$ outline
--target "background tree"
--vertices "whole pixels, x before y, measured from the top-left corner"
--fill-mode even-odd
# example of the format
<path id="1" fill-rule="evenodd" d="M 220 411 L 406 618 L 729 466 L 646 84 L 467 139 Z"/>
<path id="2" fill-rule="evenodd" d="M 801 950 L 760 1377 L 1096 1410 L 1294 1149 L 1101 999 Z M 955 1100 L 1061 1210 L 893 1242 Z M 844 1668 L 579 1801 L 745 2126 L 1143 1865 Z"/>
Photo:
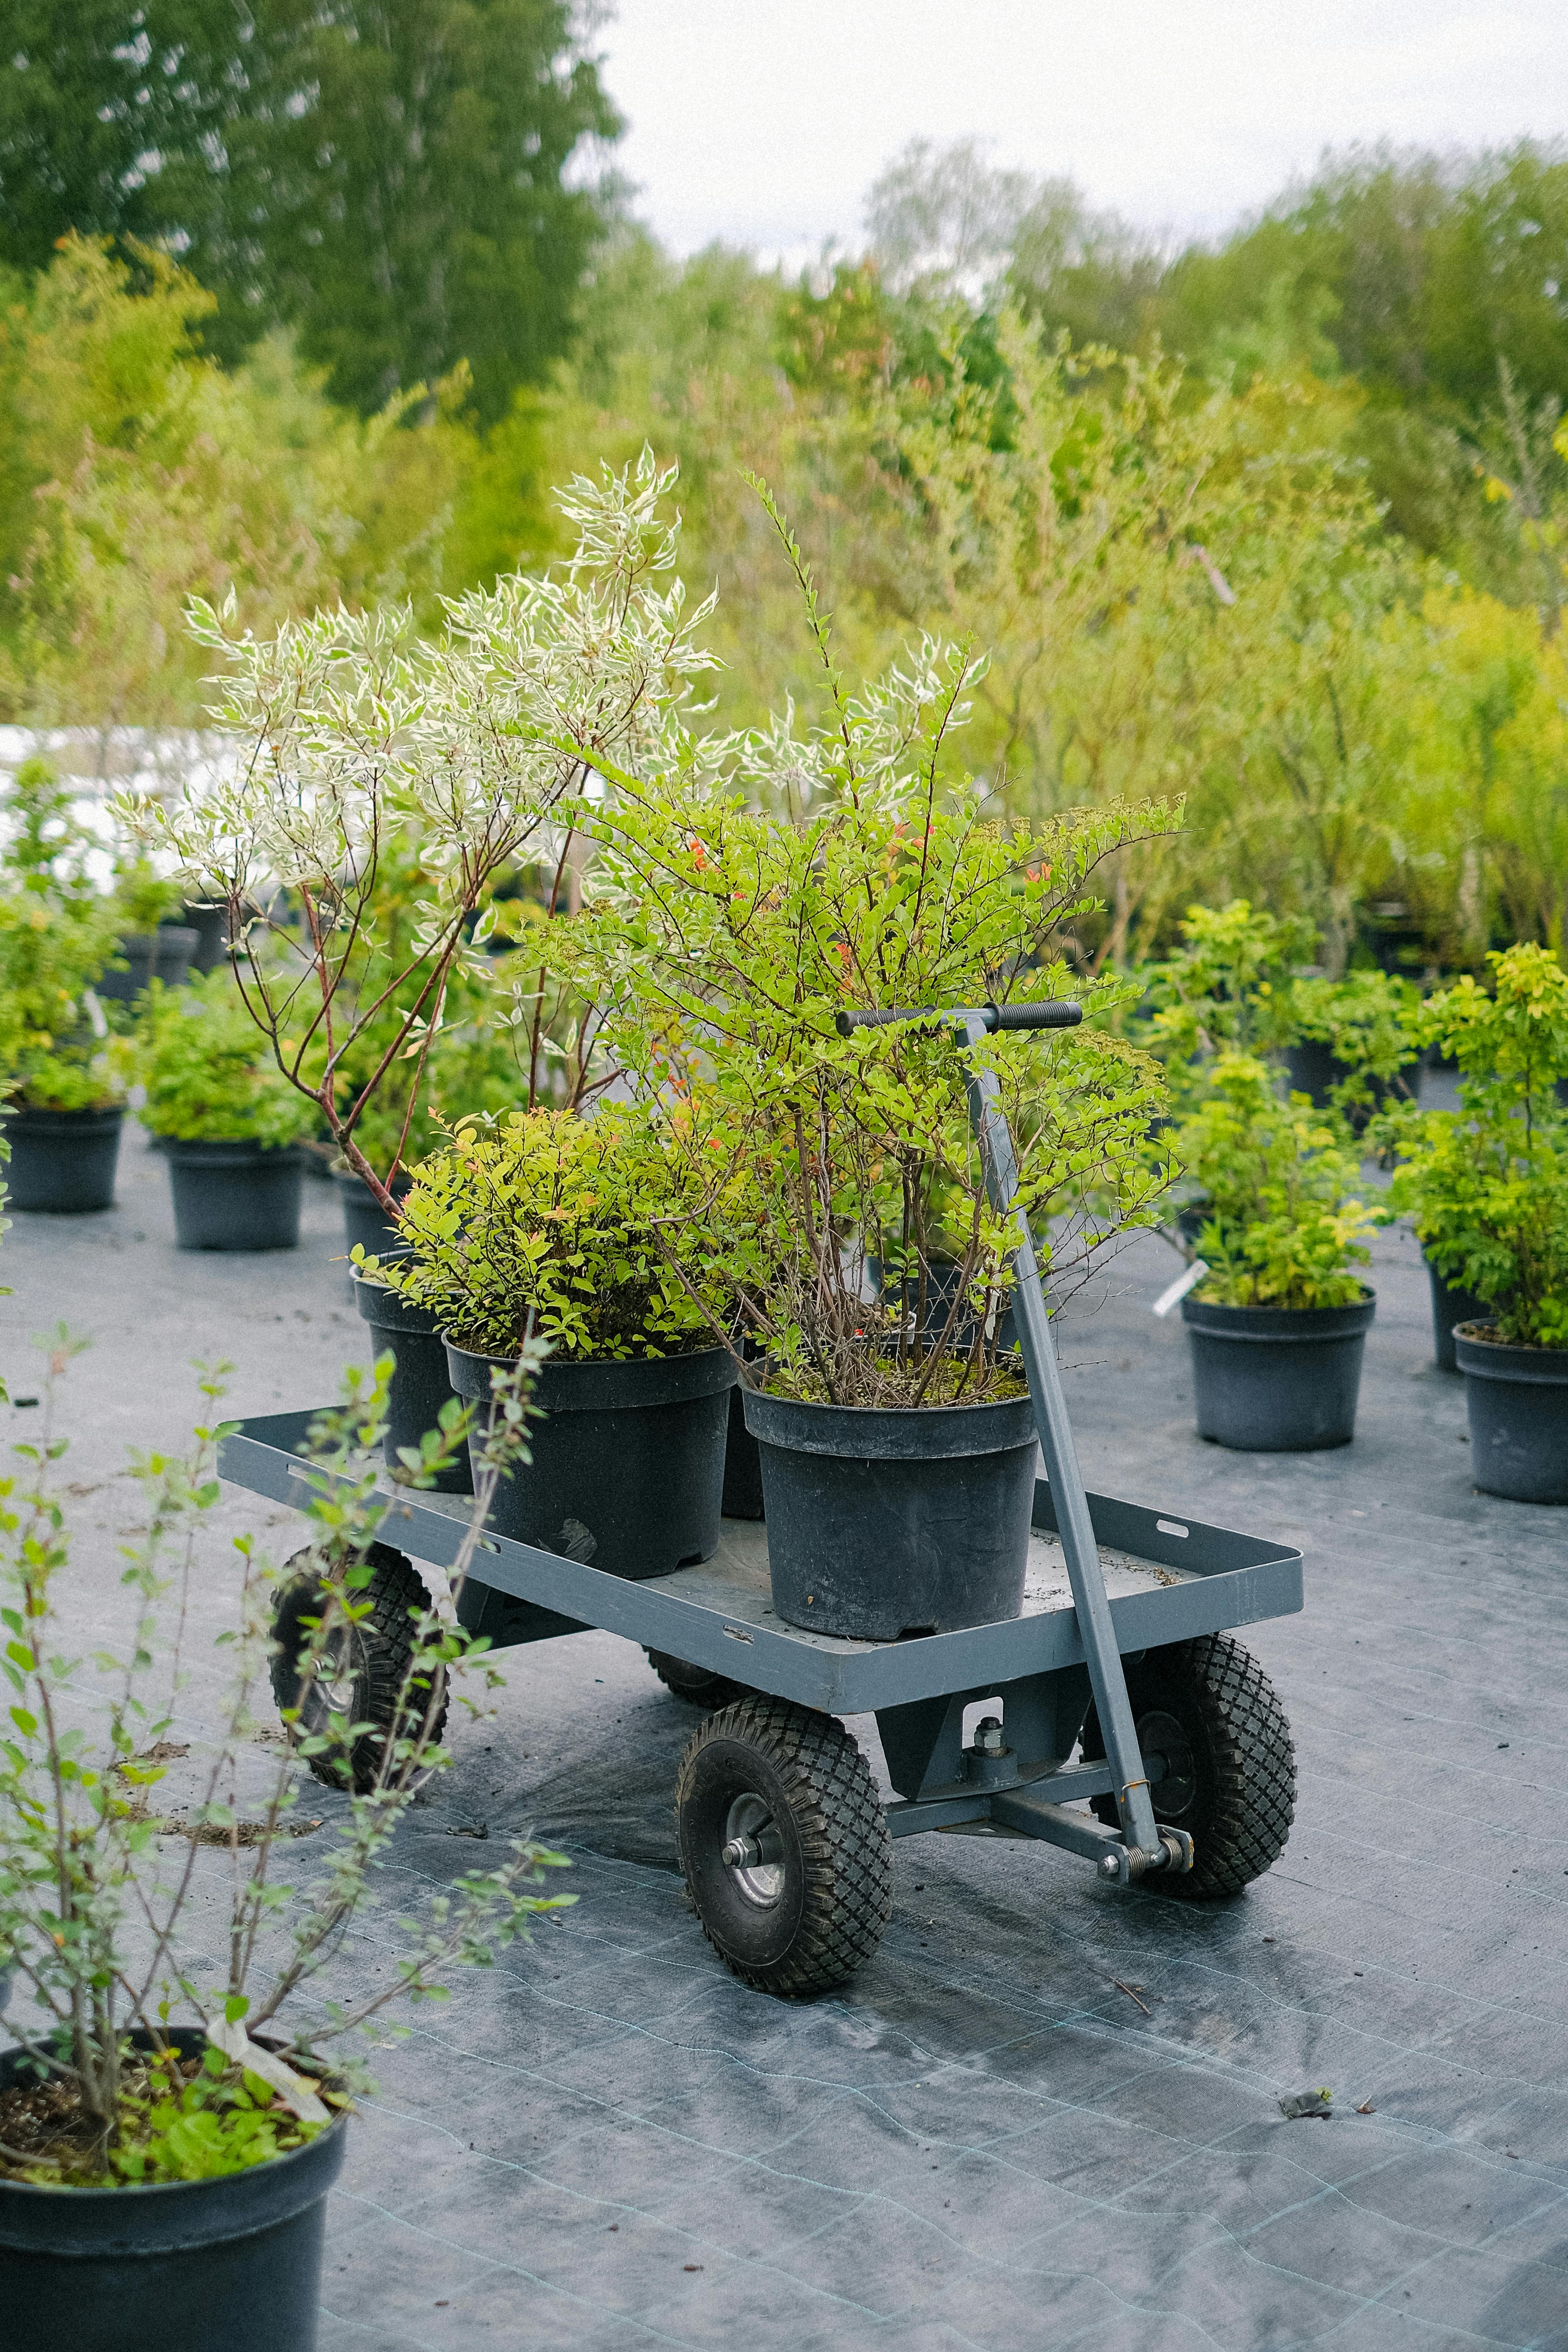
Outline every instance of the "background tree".
<path id="1" fill-rule="evenodd" d="M 605 218 L 601 197 L 563 179 L 583 141 L 612 138 L 619 128 L 568 0 L 11 0 L 0 66 L 0 261 L 37 269 L 67 232 L 164 247 L 221 299 L 205 331 L 209 347 L 232 361 L 268 324 L 294 320 L 305 356 L 328 368 L 331 395 L 370 415 L 403 389 L 436 381 L 466 357 L 479 415 L 501 415 L 517 383 L 538 380 L 566 346 L 583 268 Z"/>

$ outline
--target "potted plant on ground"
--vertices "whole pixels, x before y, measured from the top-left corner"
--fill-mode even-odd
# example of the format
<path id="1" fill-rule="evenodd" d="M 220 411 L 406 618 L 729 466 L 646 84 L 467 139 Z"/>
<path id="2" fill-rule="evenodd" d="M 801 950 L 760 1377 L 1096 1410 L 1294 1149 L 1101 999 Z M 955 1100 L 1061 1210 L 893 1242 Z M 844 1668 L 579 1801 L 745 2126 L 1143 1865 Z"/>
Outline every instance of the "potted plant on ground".
<path id="1" fill-rule="evenodd" d="M 226 969 L 220 968 L 188 986 L 172 991 L 154 980 L 147 989 L 136 1054 L 136 1070 L 147 1091 L 142 1118 L 152 1135 L 163 1139 L 170 1170 L 177 1241 L 180 1248 L 249 1252 L 295 1247 L 298 1244 L 302 1171 L 295 1143 L 312 1123 L 311 1107 L 271 1061 Z"/>
<path id="2" fill-rule="evenodd" d="M 438 636 L 416 640 L 407 613 L 324 611 L 259 641 L 237 630 L 234 606 L 192 605 L 193 628 L 226 666 L 226 693 L 213 720 L 246 748 L 232 774 L 174 807 L 135 799 L 117 804 L 118 818 L 171 858 L 191 895 L 223 905 L 241 997 L 278 1065 L 387 1216 L 395 1217 L 396 1164 L 374 1166 L 358 1137 L 367 1109 L 393 1069 L 409 1061 L 412 1102 L 459 957 L 483 941 L 487 902 L 496 883 L 523 861 L 566 877 L 606 759 L 629 767 L 678 738 L 678 713 L 694 678 L 714 665 L 696 641 L 710 604 L 688 614 L 675 567 L 679 527 L 661 514 L 672 481 L 646 450 L 637 467 L 572 484 L 558 501 L 579 537 L 570 562 L 541 579 L 513 575 L 449 604 Z M 383 880 L 387 860 L 418 870 L 417 898 L 396 930 L 386 919 L 403 901 Z"/>
<path id="3" fill-rule="evenodd" d="M 958 1007 L 1062 993 L 1071 982 L 1058 944 L 1098 857 L 1169 821 L 1163 810 L 1113 808 L 1009 831 L 950 762 L 949 739 L 982 666 L 967 654 L 928 643 L 916 662 L 854 696 L 841 680 L 805 570 L 784 526 L 832 706 L 827 725 L 798 736 L 786 721 L 732 748 L 735 793 L 687 768 L 653 786 L 625 776 L 603 824 L 584 917 L 563 944 L 609 1012 L 610 1048 L 704 1187 L 703 1227 L 721 1237 L 752 1359 L 741 1366 L 747 1424 L 760 1442 L 774 1603 L 782 1617 L 833 1633 L 883 1640 L 1018 1613 L 1037 1460 L 1031 1405 L 1016 1363 L 998 1344 L 1011 1282 L 1012 1231 L 987 1202 L 968 1123 L 966 1061 L 949 1032 L 902 1024 L 838 1031 L 843 1013 L 902 1006 Z M 1165 1098 L 1156 1066 L 1103 1028 L 994 1036 L 973 1056 L 996 1071 L 1018 1143 L 1026 1205 L 1054 1221 L 1050 1273 L 1057 1304 L 1115 1232 L 1152 1220 L 1160 1181 L 1141 1155 L 1145 1126 Z M 1125 999 L 1130 986 L 1111 975 L 1077 990 L 1095 1012 Z M 694 1071 L 703 1085 L 708 1124 L 685 1123 L 686 1082 Z M 868 1298 L 864 1265 L 873 1252 L 885 1261 L 880 1298 Z M 679 1223 L 658 1220 L 674 1270 Z M 710 1309 L 710 1328 L 742 1353 L 732 1328 Z M 933 1297 L 947 1265 L 958 1268 L 942 1310 Z"/>
<path id="4" fill-rule="evenodd" d="M 48 763 L 30 760 L 21 764 L 0 808 L 9 832 L 0 896 L 0 1079 L 11 1091 L 5 1117 L 12 1150 L 11 1204 L 20 1210 L 75 1213 L 110 1207 L 123 1110 L 124 1082 L 110 1047 L 109 1025 L 94 991 L 113 949 L 119 920 L 88 869 L 97 841 L 78 821 Z"/>
<path id="5" fill-rule="evenodd" d="M 1420 1047 L 1416 1034 L 1420 999 L 1412 982 L 1376 971 L 1353 971 L 1334 981 L 1315 974 L 1297 978 L 1290 990 L 1289 1009 L 1292 1038 L 1285 1055 L 1289 1088 L 1306 1095 L 1315 1108 L 1339 1111 L 1355 1133 L 1362 1132 L 1375 1111 L 1391 1100 L 1418 1100 L 1420 1089 Z"/>
<path id="6" fill-rule="evenodd" d="M 1475 1481 L 1483 1490 L 1526 1501 L 1568 1502 L 1568 1121 L 1557 1098 L 1558 1083 L 1568 1076 L 1568 978 L 1549 950 L 1526 943 L 1489 957 L 1494 985 L 1489 992 L 1469 975 L 1427 1002 L 1421 1019 L 1425 1035 L 1458 1061 L 1461 1074 L 1458 1112 L 1393 1115 L 1380 1127 L 1381 1139 L 1401 1157 L 1390 1188 L 1393 1205 L 1410 1213 L 1435 1276 L 1475 1300 L 1477 1311 L 1452 1329 L 1456 1360 L 1466 1380 Z"/>
<path id="7" fill-rule="evenodd" d="M 718 1545 L 731 1359 L 716 1332 L 731 1308 L 723 1244 L 704 1182 L 693 1170 L 708 1133 L 700 1106 L 688 1104 L 689 1152 L 670 1150 L 648 1108 L 605 1103 L 592 1118 L 545 1109 L 462 1124 L 446 1152 L 424 1160 L 404 1202 L 398 1225 L 407 1252 L 383 1259 L 374 1272 L 399 1310 L 417 1312 L 428 1330 L 442 1332 L 453 1390 L 476 1403 L 489 1396 L 492 1374 L 533 1338 L 550 1349 L 533 1393 L 543 1418 L 532 1440 L 532 1461 L 502 1489 L 492 1517 L 499 1532 L 629 1578 L 650 1578 L 710 1556 Z"/>
<path id="8" fill-rule="evenodd" d="M 119 924 L 114 958 L 98 987 L 100 997 L 132 1003 L 155 977 L 168 985 L 178 985 L 197 961 L 201 942 L 197 929 L 179 922 L 184 898 L 178 884 L 160 875 L 147 859 L 125 856 L 116 862 L 111 903 Z"/>
<path id="9" fill-rule="evenodd" d="M 1173 1150 L 1207 1202 L 1194 1247 L 1206 1267 L 1202 1284 L 1181 1301 L 1192 1346 L 1199 1435 L 1240 1451 L 1308 1451 L 1344 1444 L 1352 1438 L 1363 1346 L 1376 1302 L 1357 1269 L 1370 1261 L 1363 1237 L 1381 1219 L 1356 1196 L 1361 1169 L 1338 1121 L 1313 1111 L 1300 1094 L 1281 1101 L 1275 1071 L 1253 1056 L 1224 1055 L 1209 1074 L 1203 1099 L 1175 1132 Z"/>
<path id="10" fill-rule="evenodd" d="M 7 2334 L 17 2343 L 169 2352 L 309 2352 L 315 2343 L 326 2196 L 342 2163 L 354 2093 L 369 2080 L 346 2050 L 401 1998 L 437 1999 L 451 1964 L 489 1961 L 569 1897 L 540 1891 L 558 1856 L 523 1841 L 364 1943 L 369 1967 L 343 1983 L 335 1958 L 419 1786 L 451 1761 L 439 1741 L 452 1688 L 495 1682 L 478 1643 L 431 1602 L 406 1559 L 374 1540 L 384 1507 L 360 1465 L 380 1423 L 382 1388 L 350 1374 L 343 1404 L 311 1431 L 310 1543 L 281 1569 L 242 1539 L 237 1612 L 218 1643 L 216 1728 L 194 1719 L 181 1640 L 189 1577 L 213 1541 L 215 1428 L 204 1427 L 191 1458 L 154 1454 L 139 1464 L 147 1528 L 127 1549 L 134 1640 L 116 1657 L 95 1622 L 92 1655 L 80 1656 L 52 1395 L 73 1341 L 56 1338 L 43 1430 L 0 1507 L 9 1713 L 0 1753 L 0 1969 L 13 1979 L 0 2071 L 0 2245 Z M 527 1363 L 499 1403 L 482 1455 L 477 1509 L 452 1576 L 459 1594 L 497 1479 L 525 1445 Z M 300 1815 L 303 1769 L 353 1794 L 325 1821 Z M 286 1744 L 259 1748 L 256 1713 L 270 1675 L 282 1701 Z"/>

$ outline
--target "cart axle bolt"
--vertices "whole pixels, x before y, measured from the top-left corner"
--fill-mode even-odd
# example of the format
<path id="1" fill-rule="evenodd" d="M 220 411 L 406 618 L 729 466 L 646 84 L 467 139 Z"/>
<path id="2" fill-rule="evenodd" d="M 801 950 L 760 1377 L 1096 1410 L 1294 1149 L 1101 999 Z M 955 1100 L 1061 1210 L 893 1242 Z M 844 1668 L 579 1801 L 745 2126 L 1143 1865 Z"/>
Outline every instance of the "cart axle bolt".
<path id="1" fill-rule="evenodd" d="M 1118 1857 L 1113 1853 L 1108 1853 L 1103 1856 L 1099 1865 L 1100 1875 L 1108 1880 L 1115 1880 L 1121 1876 L 1121 1864 Z"/>
<path id="2" fill-rule="evenodd" d="M 1005 1753 L 1001 1719 L 988 1716 L 977 1723 L 974 1738 L 974 1748 L 980 1755 L 999 1756 Z"/>
<path id="3" fill-rule="evenodd" d="M 730 1840 L 721 1849 L 721 1859 L 727 1866 L 732 1869 L 753 1867 L 759 1864 L 763 1858 L 760 1845 L 754 1838 L 744 1837 Z"/>

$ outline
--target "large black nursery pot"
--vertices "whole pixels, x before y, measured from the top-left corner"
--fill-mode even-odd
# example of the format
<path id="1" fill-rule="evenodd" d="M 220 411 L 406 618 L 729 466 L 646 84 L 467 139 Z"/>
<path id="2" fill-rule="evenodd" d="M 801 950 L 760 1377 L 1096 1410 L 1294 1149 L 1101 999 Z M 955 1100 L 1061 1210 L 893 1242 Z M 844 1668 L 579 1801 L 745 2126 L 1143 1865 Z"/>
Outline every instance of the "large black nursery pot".
<path id="1" fill-rule="evenodd" d="M 1332 1054 L 1326 1041 L 1306 1039 L 1286 1049 L 1289 1090 L 1308 1095 L 1316 1108 L 1327 1108 L 1331 1092 L 1352 1075 L 1352 1066 Z M 1405 1098 L 1415 1102 L 1420 1097 L 1422 1069 L 1419 1061 L 1405 1066 L 1391 1079 L 1370 1078 L 1371 1105 L 1352 1107 L 1350 1116 L 1352 1128 L 1359 1132 L 1374 1110 L 1381 1110 L 1388 1101 Z"/>
<path id="2" fill-rule="evenodd" d="M 182 910 L 183 927 L 194 932 L 196 943 L 192 959 L 195 971 L 205 974 L 215 968 L 228 953 L 227 929 L 228 911 L 226 905 L 186 902 Z"/>
<path id="3" fill-rule="evenodd" d="M 314 2352 L 328 2196 L 342 2163 L 348 2116 L 341 2114 L 308 2145 L 266 2163 L 216 2179 L 100 2189 L 43 2188 L 0 2179 L 0 2340 L 30 2352 Z M 9 2085 L 25 2071 L 22 2053 L 0 2056 L 0 2084 Z M 200 2032 L 173 2031 L 168 2037 L 186 2057 L 204 2048 Z M 151 2037 L 138 2031 L 129 2038 L 145 2049 Z"/>
<path id="4" fill-rule="evenodd" d="M 300 1156 L 293 1146 L 268 1147 L 249 1139 L 186 1140 L 169 1138 L 164 1146 L 172 1183 L 177 1244 L 181 1249 L 248 1253 L 293 1248 L 298 1245 L 303 1171 Z"/>
<path id="5" fill-rule="evenodd" d="M 155 977 L 166 985 L 184 984 L 199 954 L 201 941 L 195 928 L 166 923 L 152 933 L 123 935 L 116 943 L 116 954 L 124 959 L 129 968 L 123 971 L 106 971 L 94 984 L 99 998 L 131 1003 Z"/>
<path id="6" fill-rule="evenodd" d="M 1181 1304 L 1192 1347 L 1198 1432 L 1201 1437 L 1235 1450 L 1279 1453 L 1323 1450 L 1350 1443 L 1353 1435 L 1365 1334 L 1373 1318 L 1375 1298 L 1369 1289 L 1360 1301 L 1340 1307 L 1294 1309 L 1273 1307 L 1229 1307 L 1204 1303 L 1189 1295 Z"/>
<path id="7" fill-rule="evenodd" d="M 4 1128 L 12 1150 L 5 1179 L 11 1209 L 43 1213 L 81 1213 L 111 1208 L 124 1107 L 117 1104 L 101 1108 L 68 1111 L 11 1106 L 4 1113 Z"/>
<path id="8" fill-rule="evenodd" d="M 1458 1323 L 1489 1321 L 1491 1311 L 1487 1302 L 1462 1287 L 1451 1286 L 1429 1258 L 1426 1262 L 1431 1287 L 1435 1352 L 1437 1368 L 1451 1373 L 1458 1370 L 1454 1329 Z"/>
<path id="9" fill-rule="evenodd" d="M 402 1241 L 395 1225 L 388 1220 L 381 1205 L 363 1180 L 353 1169 L 333 1169 L 331 1174 L 342 1208 L 346 1244 L 350 1251 L 358 1244 L 370 1255 L 382 1255 Z M 405 1194 L 413 1179 L 402 1170 L 393 1188 L 395 1198 Z"/>
<path id="10" fill-rule="evenodd" d="M 1458 1367 L 1465 1378 L 1475 1484 L 1486 1493 L 1523 1502 L 1568 1504 L 1568 1350 L 1512 1345 L 1498 1340 L 1493 1324 L 1478 1318 L 1460 1325 L 1453 1333 Z"/>
<path id="11" fill-rule="evenodd" d="M 418 1446 L 425 1433 L 438 1427 L 441 1409 L 454 1395 L 445 1351 L 435 1316 L 353 1267 L 351 1273 L 356 1306 L 363 1320 L 375 1333 L 376 1352 L 391 1351 L 395 1363 L 389 1393 L 384 1454 L 389 1470 L 398 1471 L 398 1448 Z M 470 1465 L 465 1449 L 459 1449 L 458 1460 L 436 1479 L 435 1491 L 458 1493 L 471 1492 Z"/>
<path id="12" fill-rule="evenodd" d="M 844 1638 L 889 1641 L 1015 1618 L 1020 1614 L 1036 1480 L 1037 1440 L 1032 1401 L 1027 1396 L 970 1405 L 883 1409 L 816 1404 L 749 1389 L 743 1397 L 747 1425 L 759 1441 L 774 1609 L 785 1622 Z"/>
<path id="13" fill-rule="evenodd" d="M 730 1393 L 736 1378 L 734 1360 L 724 1347 L 673 1357 L 624 1360 L 551 1359 L 542 1367 L 533 1395 L 544 1416 L 529 1429 L 532 1463 L 519 1465 L 500 1484 L 489 1522 L 490 1531 L 635 1580 L 656 1577 L 710 1558 L 719 1546 Z M 509 1361 L 468 1351 L 447 1336 L 446 1349 L 452 1388 L 467 1399 L 488 1400 L 492 1368 Z"/>
<path id="14" fill-rule="evenodd" d="M 949 1317 L 963 1287 L 963 1265 L 958 1260 L 935 1255 L 927 1264 L 925 1301 L 918 1338 L 923 1342 L 941 1341 L 945 1331 L 948 1347 L 957 1352 L 968 1352 L 977 1337 L 981 1318 L 966 1302 L 961 1307 L 949 1329 Z M 1013 1309 L 1006 1307 L 996 1328 L 995 1343 L 1000 1352 L 1011 1353 L 1016 1346 Z M 883 1263 L 879 1255 L 871 1254 L 865 1260 L 868 1277 L 878 1298 L 884 1297 Z M 918 1277 L 903 1283 L 903 1299 L 906 1317 L 912 1318 L 919 1297 Z"/>

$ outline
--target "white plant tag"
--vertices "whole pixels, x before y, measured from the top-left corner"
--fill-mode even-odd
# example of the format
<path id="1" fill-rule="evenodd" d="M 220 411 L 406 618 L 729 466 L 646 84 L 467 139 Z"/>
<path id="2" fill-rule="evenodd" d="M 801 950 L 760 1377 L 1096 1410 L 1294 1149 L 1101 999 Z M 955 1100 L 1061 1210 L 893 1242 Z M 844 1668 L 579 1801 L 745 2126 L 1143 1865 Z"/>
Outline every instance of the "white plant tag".
<path id="1" fill-rule="evenodd" d="M 1176 1280 L 1173 1282 L 1153 1304 L 1152 1311 L 1156 1318 L 1164 1318 L 1180 1302 L 1209 1272 L 1207 1263 L 1199 1258 L 1194 1260 Z"/>
<path id="2" fill-rule="evenodd" d="M 304 2080 L 278 2055 L 249 2040 L 242 2021 L 231 2021 L 219 2018 L 206 2027 L 207 2040 L 226 2055 L 268 2083 L 301 2121 L 324 2124 L 331 2121 L 330 2112 Z"/>
<path id="3" fill-rule="evenodd" d="M 96 1038 L 102 1040 L 109 1035 L 108 1022 L 100 1003 L 94 990 L 89 986 L 84 990 L 84 1003 L 92 1031 Z"/>

